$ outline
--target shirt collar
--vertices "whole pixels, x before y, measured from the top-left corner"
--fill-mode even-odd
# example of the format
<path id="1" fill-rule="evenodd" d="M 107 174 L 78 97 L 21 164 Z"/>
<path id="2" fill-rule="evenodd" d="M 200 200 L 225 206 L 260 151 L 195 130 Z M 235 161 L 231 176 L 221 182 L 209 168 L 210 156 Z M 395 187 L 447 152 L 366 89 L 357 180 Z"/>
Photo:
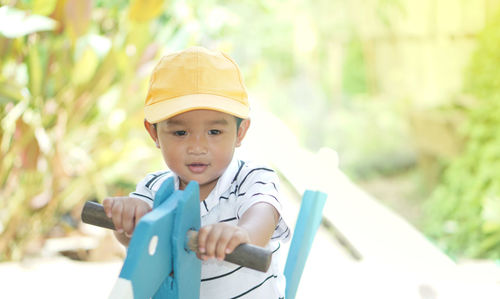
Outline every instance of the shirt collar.
<path id="1" fill-rule="evenodd" d="M 205 215 L 215 206 L 219 203 L 219 199 L 221 195 L 229 189 L 232 183 L 233 179 L 237 172 L 239 167 L 238 164 L 238 160 L 234 155 L 230 163 L 222 175 L 218 180 L 216 185 L 205 200 L 200 202 L 200 208 L 201 216 Z"/>

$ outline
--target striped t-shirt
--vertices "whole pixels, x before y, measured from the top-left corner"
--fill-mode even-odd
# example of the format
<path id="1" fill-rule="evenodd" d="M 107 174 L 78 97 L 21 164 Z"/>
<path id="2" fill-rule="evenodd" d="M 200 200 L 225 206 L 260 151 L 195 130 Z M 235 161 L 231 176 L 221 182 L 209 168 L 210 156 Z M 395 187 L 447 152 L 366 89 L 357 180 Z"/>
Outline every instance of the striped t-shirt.
<path id="1" fill-rule="evenodd" d="M 233 158 L 229 166 L 220 178 L 212 191 L 206 199 L 200 202 L 201 226 L 222 222 L 227 222 L 236 225 L 241 216 L 255 203 L 264 202 L 271 204 L 282 216 L 282 209 L 279 194 L 279 180 L 276 173 L 272 169 Z M 200 292 L 200 297 L 205 299 L 212 298 L 284 298 L 285 280 L 280 262 L 280 241 L 288 241 L 292 233 L 281 216 L 279 222 L 266 248 L 274 253 L 269 271 L 265 273 L 242 267 L 228 262 L 215 260 L 202 261 Z M 177 190 L 179 185 L 178 177 L 172 171 L 159 171 L 146 176 L 137 186 L 136 191 L 131 193 L 130 196 L 144 200 L 152 205 L 156 192 L 164 181 L 174 176 Z"/>

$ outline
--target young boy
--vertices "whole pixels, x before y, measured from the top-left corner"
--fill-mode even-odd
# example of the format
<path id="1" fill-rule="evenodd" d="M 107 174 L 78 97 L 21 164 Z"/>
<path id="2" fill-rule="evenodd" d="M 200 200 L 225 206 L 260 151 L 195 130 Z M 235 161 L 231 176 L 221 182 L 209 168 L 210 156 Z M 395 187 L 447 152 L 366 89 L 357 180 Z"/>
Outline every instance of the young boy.
<path id="1" fill-rule="evenodd" d="M 174 177 L 178 189 L 183 190 L 190 180 L 198 182 L 200 189 L 201 228 L 198 235 L 199 257 L 202 261 L 202 273 L 199 298 L 284 298 L 285 283 L 282 269 L 278 266 L 280 242 L 290 238 L 289 228 L 281 217 L 281 208 L 278 177 L 274 171 L 268 168 L 239 160 L 234 155 L 235 148 L 240 146 L 250 125 L 247 95 L 238 66 L 233 60 L 224 54 L 199 47 L 194 47 L 164 57 L 153 71 L 145 105 L 145 128 L 161 152 L 169 170 L 155 172 L 145 177 L 137 186 L 136 190 L 127 197 L 105 199 L 103 203 L 107 214 L 112 219 L 117 230 L 116 236 L 121 243 L 127 246 L 136 224 L 143 215 L 150 211 L 157 190 L 167 178 Z M 227 253 L 231 253 L 240 243 L 249 243 L 273 250 L 273 259 L 268 273 L 263 273 L 222 261 Z"/>

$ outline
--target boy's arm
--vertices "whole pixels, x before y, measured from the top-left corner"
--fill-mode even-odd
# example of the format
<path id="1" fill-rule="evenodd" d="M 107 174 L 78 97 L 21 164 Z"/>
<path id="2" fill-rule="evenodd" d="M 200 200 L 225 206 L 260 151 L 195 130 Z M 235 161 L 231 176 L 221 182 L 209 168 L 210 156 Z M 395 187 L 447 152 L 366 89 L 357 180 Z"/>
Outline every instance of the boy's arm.
<path id="1" fill-rule="evenodd" d="M 277 209 L 270 204 L 264 202 L 260 202 L 253 205 L 243 214 L 237 226 L 225 223 L 219 223 L 206 226 L 201 228 L 198 235 L 199 257 L 204 260 L 215 258 L 219 260 L 223 260 L 226 254 L 230 253 L 239 245 L 243 243 L 248 243 L 263 247 L 267 245 L 274 231 L 279 220 L 279 215 Z"/>
<path id="2" fill-rule="evenodd" d="M 238 224 L 238 226 L 247 230 L 250 238 L 249 243 L 263 247 L 267 245 L 274 232 L 279 220 L 279 215 L 277 210 L 271 205 L 265 202 L 261 202 L 255 204 L 246 211 L 242 216 Z M 233 249 L 240 244 L 236 244 Z"/>

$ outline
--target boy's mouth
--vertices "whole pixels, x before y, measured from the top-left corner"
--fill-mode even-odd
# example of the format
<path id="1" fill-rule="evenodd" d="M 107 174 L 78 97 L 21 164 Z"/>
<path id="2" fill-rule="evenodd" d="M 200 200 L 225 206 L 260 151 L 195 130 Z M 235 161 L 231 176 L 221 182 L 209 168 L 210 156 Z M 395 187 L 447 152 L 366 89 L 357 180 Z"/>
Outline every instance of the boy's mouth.
<path id="1" fill-rule="evenodd" d="M 189 169 L 192 173 L 196 173 L 196 174 L 204 172 L 208 166 L 208 164 L 201 163 L 197 163 L 191 163 L 187 165 Z"/>

